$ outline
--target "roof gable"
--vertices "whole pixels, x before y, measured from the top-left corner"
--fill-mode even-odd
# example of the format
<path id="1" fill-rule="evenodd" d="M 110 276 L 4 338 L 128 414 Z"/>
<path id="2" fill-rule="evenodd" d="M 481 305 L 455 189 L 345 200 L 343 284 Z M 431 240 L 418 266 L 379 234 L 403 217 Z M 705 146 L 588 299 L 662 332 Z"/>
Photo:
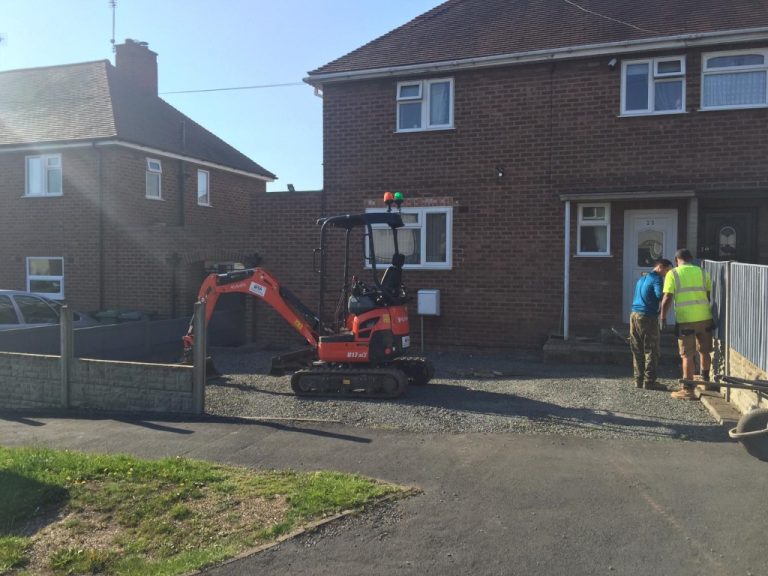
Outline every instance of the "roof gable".
<path id="1" fill-rule="evenodd" d="M 450 0 L 354 51 L 311 72 L 309 76 L 487 57 L 508 54 L 674 36 L 678 35 L 768 27 L 768 11 L 765 0 L 674 0 Z"/>

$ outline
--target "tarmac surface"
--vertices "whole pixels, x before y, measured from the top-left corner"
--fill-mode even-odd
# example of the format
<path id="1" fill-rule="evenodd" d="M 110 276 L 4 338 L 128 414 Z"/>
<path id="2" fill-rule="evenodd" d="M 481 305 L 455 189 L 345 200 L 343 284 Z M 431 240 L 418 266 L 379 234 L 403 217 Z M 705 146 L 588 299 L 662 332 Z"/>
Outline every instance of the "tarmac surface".
<path id="1" fill-rule="evenodd" d="M 208 574 L 395 575 L 575 575 L 608 574 L 635 575 L 768 575 L 764 528 L 768 509 L 768 464 L 751 458 L 738 444 L 723 439 L 710 441 L 601 439 L 545 435 L 412 433 L 304 423 L 254 421 L 220 418 L 184 421 L 66 417 L 0 414 L 0 443 L 7 446 L 36 445 L 96 452 L 119 452 L 154 458 L 179 455 L 263 469 L 336 470 L 355 472 L 421 488 L 423 493 L 340 521 L 256 555 L 210 570 Z"/>

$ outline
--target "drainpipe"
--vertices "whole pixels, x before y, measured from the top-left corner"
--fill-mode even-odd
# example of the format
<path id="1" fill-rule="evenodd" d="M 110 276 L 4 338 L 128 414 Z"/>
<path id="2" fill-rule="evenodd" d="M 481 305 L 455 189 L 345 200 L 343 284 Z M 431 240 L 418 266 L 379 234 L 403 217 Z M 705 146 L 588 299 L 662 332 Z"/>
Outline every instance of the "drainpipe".
<path id="1" fill-rule="evenodd" d="M 569 340 L 569 312 L 570 296 L 569 292 L 570 278 L 570 237 L 571 233 L 570 229 L 571 215 L 571 201 L 566 199 L 565 206 L 565 220 L 564 227 L 565 231 L 564 248 L 564 265 L 563 310 L 563 336 L 564 340 Z"/>
<path id="2" fill-rule="evenodd" d="M 93 148 L 96 154 L 98 187 L 98 208 L 99 212 L 98 219 L 98 247 L 99 257 L 98 270 L 99 310 L 104 310 L 105 306 L 105 268 L 106 264 L 105 247 L 105 219 L 104 196 L 102 150 L 93 142 Z"/>
<path id="3" fill-rule="evenodd" d="M 699 254 L 697 237 L 698 235 L 698 198 L 694 197 L 688 198 L 687 215 L 687 226 L 686 245 L 691 252 L 699 258 L 703 258 L 704 254 Z"/>

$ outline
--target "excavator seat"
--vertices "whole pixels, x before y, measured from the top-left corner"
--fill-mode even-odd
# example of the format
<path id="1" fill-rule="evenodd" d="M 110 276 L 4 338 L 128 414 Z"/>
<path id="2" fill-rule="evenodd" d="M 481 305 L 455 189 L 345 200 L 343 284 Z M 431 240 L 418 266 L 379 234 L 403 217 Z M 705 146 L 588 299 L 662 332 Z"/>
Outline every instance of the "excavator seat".
<path id="1" fill-rule="evenodd" d="M 402 267 L 405 262 L 405 255 L 398 253 L 394 253 L 392 260 L 392 264 L 385 272 L 381 281 L 381 285 L 386 299 L 392 304 L 396 304 L 400 303 L 400 290 L 402 283 Z"/>

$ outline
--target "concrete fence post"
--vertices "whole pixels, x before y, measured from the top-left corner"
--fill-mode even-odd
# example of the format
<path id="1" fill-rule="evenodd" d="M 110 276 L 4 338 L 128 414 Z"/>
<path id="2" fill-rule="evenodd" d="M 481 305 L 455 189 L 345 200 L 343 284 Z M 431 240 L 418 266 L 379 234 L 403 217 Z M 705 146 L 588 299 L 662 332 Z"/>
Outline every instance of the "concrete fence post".
<path id="1" fill-rule="evenodd" d="M 73 330 L 72 313 L 68 306 L 64 305 L 61 309 L 60 316 L 60 358 L 61 380 L 61 406 L 66 409 L 70 407 L 70 393 L 71 367 L 74 356 L 74 335 Z"/>
<path id="2" fill-rule="evenodd" d="M 193 328 L 194 334 L 193 357 L 193 387 L 192 392 L 193 410 L 195 414 L 203 414 L 205 409 L 206 360 L 207 358 L 207 335 L 205 323 L 205 305 L 199 302 L 194 305 Z"/>

